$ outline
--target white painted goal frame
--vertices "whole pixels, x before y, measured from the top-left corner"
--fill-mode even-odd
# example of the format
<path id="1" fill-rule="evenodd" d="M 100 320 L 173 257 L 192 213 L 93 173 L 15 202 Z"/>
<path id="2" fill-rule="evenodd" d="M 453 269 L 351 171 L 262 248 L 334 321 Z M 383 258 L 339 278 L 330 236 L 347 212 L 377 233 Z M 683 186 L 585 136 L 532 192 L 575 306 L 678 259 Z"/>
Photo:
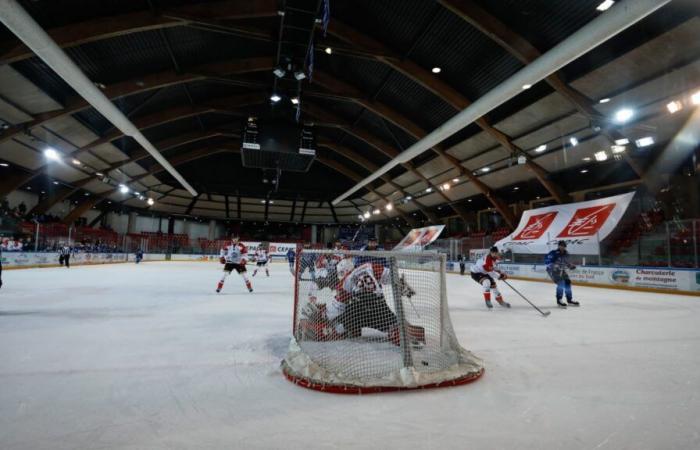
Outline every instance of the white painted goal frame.
<path id="1" fill-rule="evenodd" d="M 484 372 L 483 361 L 459 345 L 448 312 L 445 275 L 446 255 L 427 252 L 374 252 L 319 250 L 300 250 L 297 255 L 295 273 L 293 323 L 293 334 L 286 357 L 282 362 L 283 373 L 291 381 L 300 386 L 326 392 L 354 394 L 442 387 L 466 384 L 479 378 Z M 343 259 L 345 267 L 357 268 L 368 263 L 379 273 L 385 274 L 379 295 L 358 293 L 341 306 L 346 313 L 336 317 L 330 311 L 338 308 L 336 300 L 338 279 L 334 277 L 333 270 L 320 267 L 319 260 L 337 262 Z M 352 315 L 355 324 L 347 318 L 349 309 L 357 307 L 357 303 L 373 302 L 377 309 L 365 308 L 360 315 Z M 365 318 L 372 323 L 368 327 Z"/>

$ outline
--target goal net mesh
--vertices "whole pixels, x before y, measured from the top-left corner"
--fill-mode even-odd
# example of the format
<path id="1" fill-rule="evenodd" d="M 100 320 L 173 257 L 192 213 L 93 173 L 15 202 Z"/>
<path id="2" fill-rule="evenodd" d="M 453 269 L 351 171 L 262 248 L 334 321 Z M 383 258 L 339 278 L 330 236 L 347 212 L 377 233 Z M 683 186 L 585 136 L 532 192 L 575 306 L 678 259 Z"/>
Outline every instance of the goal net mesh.
<path id="1" fill-rule="evenodd" d="M 293 336 L 282 367 L 287 378 L 305 387 L 336 392 L 361 392 L 446 386 L 465 383 L 482 375 L 483 367 L 481 360 L 459 345 L 448 312 L 445 278 L 445 257 L 436 253 L 368 252 L 324 250 L 302 250 L 296 260 Z"/>

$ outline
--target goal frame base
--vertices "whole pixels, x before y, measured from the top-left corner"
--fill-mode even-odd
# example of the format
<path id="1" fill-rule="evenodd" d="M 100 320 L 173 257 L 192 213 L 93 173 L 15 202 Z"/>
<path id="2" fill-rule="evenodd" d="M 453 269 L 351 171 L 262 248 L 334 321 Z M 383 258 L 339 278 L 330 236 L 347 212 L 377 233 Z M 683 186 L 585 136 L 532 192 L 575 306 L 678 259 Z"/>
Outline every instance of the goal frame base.
<path id="1" fill-rule="evenodd" d="M 371 394 L 387 392 L 404 391 L 410 391 L 439 388 L 463 385 L 470 383 L 477 380 L 484 374 L 485 370 L 483 367 L 476 373 L 470 373 L 455 379 L 422 385 L 412 386 L 364 386 L 322 383 L 314 381 L 308 378 L 299 376 L 294 374 L 289 371 L 284 360 L 282 363 L 282 371 L 287 380 L 298 386 L 317 391 L 329 393 L 353 395 Z"/>

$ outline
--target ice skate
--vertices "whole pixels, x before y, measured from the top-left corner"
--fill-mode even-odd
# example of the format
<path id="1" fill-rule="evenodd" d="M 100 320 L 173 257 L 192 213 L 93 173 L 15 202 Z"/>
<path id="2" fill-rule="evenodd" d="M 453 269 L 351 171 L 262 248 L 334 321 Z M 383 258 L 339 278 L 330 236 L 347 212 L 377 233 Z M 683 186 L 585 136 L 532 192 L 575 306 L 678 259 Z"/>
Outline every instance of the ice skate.
<path id="1" fill-rule="evenodd" d="M 492 309 L 493 307 L 492 302 L 489 300 L 485 300 L 485 305 L 486 303 L 487 308 Z"/>
<path id="2" fill-rule="evenodd" d="M 569 306 L 573 306 L 576 307 L 580 306 L 580 303 L 572 299 L 567 299 L 567 303 Z"/>
<path id="3" fill-rule="evenodd" d="M 567 309 L 567 304 L 562 301 L 561 299 L 557 299 L 557 305 L 561 308 Z"/>

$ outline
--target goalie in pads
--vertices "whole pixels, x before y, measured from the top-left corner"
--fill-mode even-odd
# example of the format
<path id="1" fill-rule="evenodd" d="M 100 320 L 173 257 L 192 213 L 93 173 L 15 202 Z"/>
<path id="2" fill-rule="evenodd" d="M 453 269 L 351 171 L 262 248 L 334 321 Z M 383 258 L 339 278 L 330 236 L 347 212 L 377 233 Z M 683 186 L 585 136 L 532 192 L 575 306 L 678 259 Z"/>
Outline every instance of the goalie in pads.
<path id="1" fill-rule="evenodd" d="M 302 319 L 299 324 L 302 339 L 317 341 L 329 341 L 356 338 L 361 336 L 362 328 L 371 328 L 386 333 L 389 341 L 396 345 L 400 345 L 400 335 L 397 317 L 387 304 L 384 295 L 384 287 L 391 287 L 392 277 L 389 269 L 380 264 L 368 262 L 355 267 L 351 259 L 344 259 L 338 263 L 337 270 L 339 280 L 335 297 L 329 304 L 320 304 L 311 299 L 301 311 Z M 407 335 L 412 345 L 425 344 L 425 328 L 406 324 Z M 412 297 L 415 293 L 402 276 L 397 282 L 401 296 Z"/>

